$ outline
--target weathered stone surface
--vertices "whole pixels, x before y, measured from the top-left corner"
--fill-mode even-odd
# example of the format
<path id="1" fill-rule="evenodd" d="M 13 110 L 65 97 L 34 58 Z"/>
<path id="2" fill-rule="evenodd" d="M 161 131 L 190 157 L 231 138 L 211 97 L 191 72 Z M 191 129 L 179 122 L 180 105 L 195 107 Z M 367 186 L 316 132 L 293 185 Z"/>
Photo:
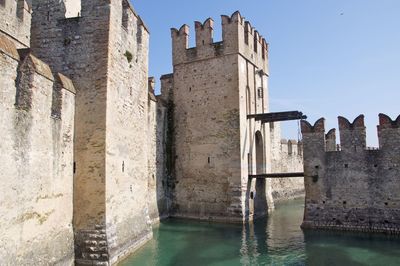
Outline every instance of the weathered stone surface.
<path id="1" fill-rule="evenodd" d="M 6 54 L 10 49 L 0 51 L 0 71 L 2 75 L 0 79 L 0 118 L 2 122 L 0 128 L 2 139 L 0 143 L 0 181 L 2 185 L 0 190 L 0 260 L 3 265 L 42 265 L 46 264 L 59 265 L 71 265 L 74 259 L 73 244 L 72 215 L 72 171 L 74 125 L 75 95 L 64 88 L 60 82 L 52 80 L 52 75 L 48 66 L 30 54 L 20 63 L 14 53 Z M 59 117 L 51 116 L 56 94 Z"/>
<path id="2" fill-rule="evenodd" d="M 0 3 L 0 36 L 4 36 L 10 39 L 14 43 L 17 48 L 28 48 L 30 43 L 31 15 L 32 12 L 31 9 L 30 1 L 20 0 L 2 0 Z"/>
<path id="3" fill-rule="evenodd" d="M 151 236 L 151 229 L 147 202 L 148 188 L 148 133 L 147 129 L 148 109 L 148 31 L 128 1 L 81 1 L 80 17 L 67 18 L 71 2 L 55 1 L 37 1 L 33 3 L 32 34 L 32 49 L 38 57 L 49 63 L 52 68 L 67 75 L 75 84 L 77 92 L 76 102 L 77 112 L 76 120 L 74 194 L 74 227 L 76 239 L 76 257 L 80 264 L 85 260 L 106 260 L 110 263 L 116 262 L 140 243 Z M 85 230 L 96 230 L 96 225 L 103 226 L 104 233 L 97 234 L 94 239 L 106 241 L 108 251 L 99 250 L 94 256 L 86 256 L 85 240 L 92 240 L 92 235 L 82 234 Z M 107 259 L 100 254 L 107 254 Z"/>
<path id="4" fill-rule="evenodd" d="M 323 122 L 319 122 L 319 131 L 307 123 L 303 122 L 304 161 L 306 198 L 305 212 L 303 224 L 303 228 L 313 228 L 386 233 L 391 234 L 398 234 L 400 226 L 400 213 L 398 192 L 400 188 L 398 177 L 400 173 L 400 159 L 399 154 L 400 140 L 399 119 L 393 121 L 385 115 L 380 114 L 380 123 L 378 130 L 380 148 L 375 150 L 366 149 L 365 136 L 365 128 L 362 115 L 352 123 L 343 117 L 339 117 L 339 122 L 341 145 L 341 150 L 332 150 L 336 143 L 332 143 L 333 139 L 332 132 L 325 137 Z"/>
<path id="5" fill-rule="evenodd" d="M 3 54 L 7 55 L 16 60 L 19 61 L 20 59 L 18 52 L 14 43 L 8 37 L 4 36 L 0 36 L 0 50 Z"/>

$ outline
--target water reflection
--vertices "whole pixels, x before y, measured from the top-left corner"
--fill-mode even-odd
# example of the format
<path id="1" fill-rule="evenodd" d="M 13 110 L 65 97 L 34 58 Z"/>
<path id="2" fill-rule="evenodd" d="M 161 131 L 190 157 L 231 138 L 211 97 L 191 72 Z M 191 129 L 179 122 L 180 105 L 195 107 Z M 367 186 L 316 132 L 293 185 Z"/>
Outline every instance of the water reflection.
<path id="1" fill-rule="evenodd" d="M 154 228 L 154 239 L 121 265 L 251 265 L 386 265 L 400 265 L 400 238 L 394 238 L 356 234 L 345 234 L 326 232 L 303 232 L 299 227 L 302 221 L 303 209 L 303 201 L 299 200 L 279 206 L 267 219 L 261 219 L 246 225 L 218 224 L 180 220 L 169 220 L 161 224 L 159 228 Z"/>

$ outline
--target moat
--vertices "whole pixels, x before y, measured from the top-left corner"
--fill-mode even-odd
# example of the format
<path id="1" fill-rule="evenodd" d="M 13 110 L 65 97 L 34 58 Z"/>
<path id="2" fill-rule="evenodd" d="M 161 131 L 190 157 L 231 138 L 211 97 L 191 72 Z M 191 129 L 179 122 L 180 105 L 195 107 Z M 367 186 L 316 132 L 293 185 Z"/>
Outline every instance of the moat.
<path id="1" fill-rule="evenodd" d="M 257 220 L 254 224 L 245 226 L 228 224 L 218 224 L 174 219 L 170 219 L 162 223 L 154 229 L 154 238 L 129 258 L 120 264 L 121 266 L 136 265 L 150 266 L 157 265 L 253 265 L 386 265 L 400 265 L 400 238 L 377 235 L 350 233 L 322 232 L 303 232 L 299 227 L 303 217 L 304 200 L 300 199 L 279 205 L 269 218 Z"/>

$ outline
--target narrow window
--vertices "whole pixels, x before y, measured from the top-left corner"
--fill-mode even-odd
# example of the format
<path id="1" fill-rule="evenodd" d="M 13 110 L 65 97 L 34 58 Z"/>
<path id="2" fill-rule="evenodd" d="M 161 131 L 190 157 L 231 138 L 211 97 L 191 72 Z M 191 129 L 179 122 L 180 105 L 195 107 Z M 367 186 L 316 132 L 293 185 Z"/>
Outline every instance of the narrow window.
<path id="1" fill-rule="evenodd" d="M 125 164 L 123 160 L 122 165 L 122 172 L 124 172 L 125 168 Z"/>
<path id="2" fill-rule="evenodd" d="M 262 47 L 262 59 L 265 59 L 265 49 L 266 48 Z"/>
<path id="3" fill-rule="evenodd" d="M 251 175 L 252 173 L 252 158 L 250 153 L 248 153 L 248 174 Z"/>
<path id="4" fill-rule="evenodd" d="M 290 156 L 293 152 L 293 148 L 292 143 L 290 140 L 288 143 L 288 153 Z"/>
<path id="5" fill-rule="evenodd" d="M 263 98 L 263 88 L 259 87 L 257 91 L 258 97 L 259 98 Z"/>
<path id="6" fill-rule="evenodd" d="M 248 85 L 246 88 L 246 109 L 247 115 L 249 115 L 251 111 L 250 109 L 251 107 L 250 90 L 249 86 Z"/>
<path id="7" fill-rule="evenodd" d="M 248 38 L 249 40 L 248 36 L 249 38 L 249 33 L 246 26 L 245 28 L 244 26 L 244 30 L 245 44 L 247 44 L 248 45 L 249 43 Z"/>

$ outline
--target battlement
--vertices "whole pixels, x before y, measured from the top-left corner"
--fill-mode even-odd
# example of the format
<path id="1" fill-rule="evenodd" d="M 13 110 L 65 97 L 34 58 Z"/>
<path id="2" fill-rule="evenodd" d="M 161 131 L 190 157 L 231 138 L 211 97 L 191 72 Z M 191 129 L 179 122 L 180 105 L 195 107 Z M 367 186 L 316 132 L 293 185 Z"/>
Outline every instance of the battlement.
<path id="1" fill-rule="evenodd" d="M 171 28 L 171 33 L 173 48 L 173 63 L 174 65 L 221 56 L 233 54 L 240 54 L 247 59 L 251 61 L 260 68 L 267 69 L 268 51 L 268 45 L 266 41 L 250 23 L 243 18 L 238 10 L 230 16 L 221 15 L 222 33 L 222 42 L 213 42 L 214 28 L 214 22 L 212 18 L 208 18 L 202 23 L 197 20 L 194 24 L 195 26 L 196 46 L 192 48 L 188 48 L 189 42 L 189 36 L 190 30 L 188 25 L 184 24 L 179 29 Z"/>
<path id="2" fill-rule="evenodd" d="M 329 151 L 334 151 L 338 150 L 338 146 L 336 144 L 336 129 L 334 128 L 330 130 L 329 130 L 327 134 L 325 136 L 326 150 Z"/>
<path id="3" fill-rule="evenodd" d="M 301 156 L 302 154 L 302 143 L 295 140 L 290 139 L 290 140 L 285 139 L 281 139 L 281 144 L 280 149 L 282 154 L 286 154 L 290 156 Z"/>
<path id="4" fill-rule="evenodd" d="M 160 95 L 163 100 L 167 102 L 171 100 L 173 91 L 174 84 L 174 80 L 172 72 L 171 74 L 167 74 L 163 75 L 160 77 L 161 85 L 161 95 Z"/>
<path id="5" fill-rule="evenodd" d="M 332 129 L 325 135 L 325 119 L 321 118 L 313 125 L 306 121 L 301 121 L 301 129 L 303 134 L 304 142 L 313 142 L 314 148 L 316 142 L 319 143 L 319 148 L 328 151 L 341 151 L 350 153 L 363 151 L 367 150 L 366 141 L 366 128 L 364 122 L 364 115 L 360 115 L 351 122 L 347 119 L 341 116 L 338 117 L 338 121 L 340 136 L 340 149 L 336 142 L 336 129 Z M 393 120 L 388 116 L 384 114 L 379 114 L 379 122 L 378 129 L 379 145 L 380 149 L 390 149 L 390 146 L 400 142 L 400 131 L 399 127 L 400 123 L 400 116 L 395 120 Z"/>
<path id="6" fill-rule="evenodd" d="M 126 0 L 122 0 L 122 27 L 125 28 L 128 33 L 133 31 L 132 30 L 132 26 L 133 28 L 136 24 L 137 27 L 142 27 L 145 31 L 149 33 L 149 29 L 148 28 L 140 16 L 138 15 L 130 1 Z"/>
<path id="7" fill-rule="evenodd" d="M 214 23 L 213 19 L 209 18 L 203 23 L 199 22 L 200 21 L 195 21 L 196 41 L 196 47 L 200 47 L 205 45 L 209 45 L 213 43 L 213 31 Z"/>
<path id="8" fill-rule="evenodd" d="M 19 48 L 25 48 L 29 47 L 30 37 L 30 32 L 31 18 L 32 10 L 30 4 L 25 0 L 0 0 L 0 35 L 4 35 L 9 37 L 15 44 Z"/>
<path id="9" fill-rule="evenodd" d="M 23 110 L 28 112 L 37 110 L 47 106 L 49 110 L 42 110 L 47 113 L 55 118 L 61 118 L 63 106 L 63 95 L 67 93 L 75 95 L 75 89 L 70 79 L 59 73 L 54 77 L 50 68 L 47 64 L 37 58 L 26 49 L 17 50 L 15 45 L 11 40 L 4 36 L 0 36 L 0 53 L 10 58 L 9 64 L 4 64 L 2 72 L 7 73 L 13 73 L 16 78 L 14 93 L 13 94 L 7 94 L 10 98 L 7 102 L 15 101 L 15 108 L 19 110 Z"/>
<path id="10" fill-rule="evenodd" d="M 54 0 L 50 1 L 37 1 L 33 2 L 34 18 L 34 26 L 39 25 L 42 30 L 47 25 L 52 28 L 58 27 L 61 28 L 69 28 L 73 31 L 82 33 L 86 31 L 86 28 L 93 28 L 93 26 L 110 25 L 110 19 L 113 23 L 119 23 L 124 30 L 122 32 L 118 29 L 110 31 L 115 34 L 123 34 L 123 37 L 134 41 L 141 40 L 141 34 L 136 33 L 144 31 L 148 33 L 149 31 L 143 20 L 137 13 L 130 2 L 127 0 L 112 1 L 111 4 L 106 1 L 93 1 L 69 0 L 57 1 Z M 35 27 L 34 34 L 36 35 L 38 31 Z"/>
<path id="11" fill-rule="evenodd" d="M 112 59 L 118 60 L 118 64 L 113 63 L 112 65 L 122 67 L 133 73 L 148 62 L 148 30 L 144 23 L 127 0 L 110 1 L 81 1 L 81 12 L 79 17 L 66 18 L 66 5 L 65 1 L 50 0 L 52 1 L 33 1 L 32 34 L 31 46 L 33 53 L 49 64 L 54 72 L 61 72 L 72 78 L 82 90 L 88 83 L 98 79 L 106 79 L 110 71 L 108 61 Z M 113 54 L 112 58 L 107 56 L 109 49 Z M 81 75 L 89 71 L 93 75 Z M 90 71 L 91 67 L 97 70 L 94 72 Z M 85 83 L 84 86 L 78 82 Z"/>
<path id="12" fill-rule="evenodd" d="M 156 96 L 155 93 L 155 78 L 153 77 L 149 77 L 148 80 L 148 91 L 149 99 L 155 102 L 157 102 Z"/>
<path id="13" fill-rule="evenodd" d="M 26 18 L 26 15 L 30 15 L 31 13 L 31 7 L 29 2 L 25 0 L 0 0 L 0 9 L 4 9 L 8 12 L 14 15 L 19 19 L 22 21 Z"/>
<path id="14" fill-rule="evenodd" d="M 394 120 L 393 120 L 388 116 L 384 114 L 380 113 L 382 114 L 379 114 L 379 124 L 378 128 L 379 130 L 387 128 L 399 128 L 400 124 L 400 115 Z"/>

